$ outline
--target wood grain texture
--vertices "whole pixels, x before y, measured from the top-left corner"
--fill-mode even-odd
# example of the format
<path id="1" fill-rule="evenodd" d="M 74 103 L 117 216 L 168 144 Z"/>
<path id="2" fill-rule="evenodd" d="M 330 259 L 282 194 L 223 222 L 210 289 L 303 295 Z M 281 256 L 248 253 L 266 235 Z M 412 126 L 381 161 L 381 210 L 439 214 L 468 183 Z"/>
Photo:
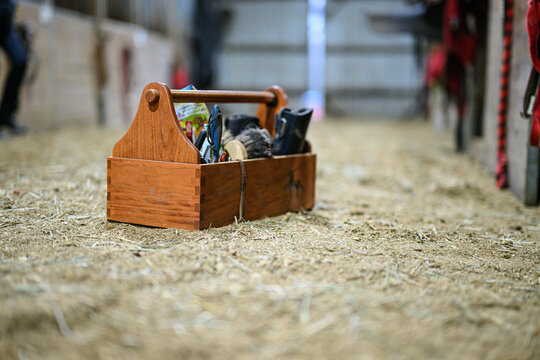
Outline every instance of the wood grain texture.
<path id="1" fill-rule="evenodd" d="M 277 86 L 273 86 L 266 89 L 265 91 L 271 91 L 276 95 L 276 99 L 275 103 L 266 103 L 260 104 L 257 111 L 256 116 L 260 119 L 262 127 L 267 129 L 273 137 L 275 133 L 274 125 L 275 117 L 283 107 L 287 107 L 288 103 L 288 99 L 286 93 L 281 87 Z"/>
<path id="2" fill-rule="evenodd" d="M 239 218 L 239 211 L 242 177 L 239 162 L 197 165 L 119 158 L 108 158 L 107 199 L 107 220 L 159 227 L 193 230 L 224 226 L 232 223 Z M 243 218 L 247 220 L 253 220 L 263 217 L 275 216 L 286 212 L 312 208 L 314 204 L 316 154 L 301 154 L 265 159 L 245 160 L 246 180 Z"/>
<path id="3" fill-rule="evenodd" d="M 196 165 L 176 163 L 110 157 L 108 161 L 107 178 L 107 219 L 114 221 L 168 228 L 180 228 L 192 230 L 199 229 L 201 191 L 200 186 L 200 165 Z"/>
<path id="4" fill-rule="evenodd" d="M 107 220 L 159 227 L 194 230 L 227 225 L 240 218 L 239 209 L 242 185 L 242 175 L 240 163 L 236 161 L 224 163 L 200 164 L 200 154 L 179 127 L 173 105 L 173 96 L 166 85 L 159 83 L 149 83 L 143 91 L 138 110 L 133 123 L 126 133 L 113 147 L 113 157 L 108 158 L 107 181 Z M 246 174 L 243 210 L 243 219 L 249 220 L 278 215 L 286 212 L 312 208 L 314 204 L 316 154 L 307 153 L 263 159 L 244 160 Z M 262 125 L 272 133 L 275 115 L 287 104 L 287 96 L 281 88 L 274 86 L 262 92 L 184 91 L 173 91 L 174 99 L 181 101 L 249 102 L 262 102 L 257 113 Z M 310 151 L 310 145 L 306 141 L 306 151 Z"/>
<path id="5" fill-rule="evenodd" d="M 196 164 L 200 164 L 200 153 L 184 134 L 177 121 L 170 91 L 166 85 L 154 82 L 147 85 L 143 91 L 136 116 L 131 126 L 126 133 L 115 145 L 113 149 L 113 157 L 152 160 Z"/>
<path id="6" fill-rule="evenodd" d="M 173 102 L 199 102 L 222 103 L 258 103 L 273 104 L 277 102 L 275 93 L 271 91 L 228 91 L 206 90 L 171 90 Z"/>
<path id="7" fill-rule="evenodd" d="M 245 200 L 244 198 L 243 216 L 245 220 L 253 220 L 263 217 L 275 216 L 290 211 L 297 211 L 303 209 L 311 209 L 314 205 L 316 154 L 300 154 L 263 159 L 244 160 L 246 175 Z M 201 228 L 218 227 L 233 223 L 239 216 L 239 211 L 242 176 L 239 162 L 201 165 Z"/>

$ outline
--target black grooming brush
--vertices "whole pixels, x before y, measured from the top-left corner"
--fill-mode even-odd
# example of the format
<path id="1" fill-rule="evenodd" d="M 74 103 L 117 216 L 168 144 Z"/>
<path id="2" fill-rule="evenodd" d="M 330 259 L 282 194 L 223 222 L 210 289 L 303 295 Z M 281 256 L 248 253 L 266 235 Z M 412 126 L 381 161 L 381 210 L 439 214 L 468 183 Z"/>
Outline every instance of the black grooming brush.
<path id="1" fill-rule="evenodd" d="M 238 136 L 242 131 L 253 128 L 260 128 L 260 121 L 257 117 L 245 114 L 236 114 L 238 115 L 226 116 L 224 124 L 226 129 L 230 131 L 234 136 Z"/>
<path id="2" fill-rule="evenodd" d="M 267 129 L 258 128 L 246 129 L 235 138 L 243 144 L 247 151 L 249 159 L 258 158 L 266 158 L 272 156 L 272 139 L 270 134 Z"/>

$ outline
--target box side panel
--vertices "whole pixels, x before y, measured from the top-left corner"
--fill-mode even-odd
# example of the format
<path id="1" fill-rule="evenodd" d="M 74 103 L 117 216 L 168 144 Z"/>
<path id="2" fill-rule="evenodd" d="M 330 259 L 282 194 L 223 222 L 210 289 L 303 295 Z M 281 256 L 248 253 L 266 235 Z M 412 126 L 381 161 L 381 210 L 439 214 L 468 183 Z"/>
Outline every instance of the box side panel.
<path id="1" fill-rule="evenodd" d="M 315 155 L 302 155 L 298 156 L 288 156 L 270 159 L 266 165 L 260 162 L 248 163 L 246 167 L 247 178 L 246 183 L 246 192 L 244 208 L 245 220 L 251 220 L 266 216 L 275 216 L 290 211 L 297 211 L 303 209 L 311 209 L 314 203 L 315 159 Z"/>
<path id="2" fill-rule="evenodd" d="M 316 156 L 312 154 L 302 154 L 265 159 L 249 160 L 244 162 L 246 174 L 245 190 L 243 210 L 243 218 L 247 220 L 254 220 L 262 217 L 275 216 L 286 212 L 312 208 L 314 204 L 315 178 L 315 170 Z M 228 163 L 204 165 L 201 168 L 201 228 L 223 226 L 234 222 L 239 216 L 239 210 L 242 180 L 242 175 L 239 161 Z"/>
<path id="3" fill-rule="evenodd" d="M 201 165 L 201 211 L 200 222 L 201 228 L 218 227 L 233 223 L 239 216 L 239 209 L 242 179 L 240 162 L 231 162 L 207 165 Z"/>
<path id="4" fill-rule="evenodd" d="M 150 226 L 170 228 L 199 229 L 200 191 L 200 166 L 194 165 L 112 157 L 108 159 L 107 194 L 107 219 L 110 220 Z"/>

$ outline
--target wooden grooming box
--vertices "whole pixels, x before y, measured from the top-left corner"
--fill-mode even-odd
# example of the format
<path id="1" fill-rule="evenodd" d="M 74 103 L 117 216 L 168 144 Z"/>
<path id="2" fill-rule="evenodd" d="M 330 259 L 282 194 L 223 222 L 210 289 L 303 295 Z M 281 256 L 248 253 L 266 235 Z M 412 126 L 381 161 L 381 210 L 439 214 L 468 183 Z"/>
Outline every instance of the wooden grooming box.
<path id="1" fill-rule="evenodd" d="M 263 126 L 273 135 L 275 115 L 287 104 L 287 96 L 281 88 L 275 86 L 259 92 L 170 90 L 165 84 L 154 82 L 147 85 L 143 91 L 137 113 L 131 126 L 123 137 L 114 145 L 112 157 L 107 159 L 107 220 L 159 227 L 195 230 L 223 226 L 240 220 L 240 211 L 244 220 L 250 220 L 282 214 L 286 212 L 312 208 L 314 203 L 316 155 L 311 153 L 310 144 L 306 142 L 305 153 L 261 159 L 250 159 L 243 162 L 244 172 L 239 161 L 207 164 L 201 164 L 200 154 L 196 147 L 188 140 L 178 123 L 173 103 L 203 102 L 208 103 L 259 103 L 257 114 Z"/>

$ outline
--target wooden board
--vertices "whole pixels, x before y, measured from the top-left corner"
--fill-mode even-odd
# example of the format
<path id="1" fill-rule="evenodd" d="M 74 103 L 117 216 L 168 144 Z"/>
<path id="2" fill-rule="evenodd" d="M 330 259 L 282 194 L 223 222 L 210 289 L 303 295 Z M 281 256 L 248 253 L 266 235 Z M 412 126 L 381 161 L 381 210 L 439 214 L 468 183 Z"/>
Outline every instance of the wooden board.
<path id="1" fill-rule="evenodd" d="M 143 91 L 135 119 L 126 133 L 115 145 L 113 149 L 113 157 L 165 161 L 196 164 L 200 163 L 200 153 L 186 136 L 176 120 L 176 115 L 172 101 L 170 90 L 163 84 L 154 82 L 147 85 Z"/>
<path id="2" fill-rule="evenodd" d="M 257 159 L 244 161 L 246 175 L 243 214 L 244 220 L 254 220 L 259 218 L 279 215 L 291 211 L 297 211 L 303 209 L 310 209 L 314 206 L 315 172 L 316 154 L 301 154 L 267 159 Z M 239 218 L 239 211 L 242 180 L 242 175 L 239 162 L 201 165 L 201 228 L 216 227 L 222 226 L 232 223 Z"/>
<path id="3" fill-rule="evenodd" d="M 192 230 L 223 226 L 232 223 L 239 218 L 239 210 L 242 182 L 242 174 L 239 162 L 198 165 L 120 158 L 108 158 L 107 199 L 107 216 L 108 220 L 167 228 L 171 227 Z M 312 208 L 314 204 L 314 193 L 316 156 L 312 153 L 272 158 L 248 160 L 244 162 L 246 174 L 243 219 L 250 220 L 282 214 L 286 212 Z"/>
<path id="4" fill-rule="evenodd" d="M 288 99 L 287 95 L 283 89 L 277 86 L 272 86 L 264 90 L 273 92 L 276 96 L 276 103 L 261 103 L 258 108 L 256 115 L 260 120 L 261 126 L 269 131 L 272 137 L 275 135 L 274 123 L 276 114 L 278 114 L 280 110 L 288 105 Z"/>
<path id="5" fill-rule="evenodd" d="M 122 222 L 168 228 L 172 227 L 188 229 L 198 229 L 200 216 L 200 166 L 188 164 L 120 158 L 109 158 L 107 173 L 107 219 Z"/>

